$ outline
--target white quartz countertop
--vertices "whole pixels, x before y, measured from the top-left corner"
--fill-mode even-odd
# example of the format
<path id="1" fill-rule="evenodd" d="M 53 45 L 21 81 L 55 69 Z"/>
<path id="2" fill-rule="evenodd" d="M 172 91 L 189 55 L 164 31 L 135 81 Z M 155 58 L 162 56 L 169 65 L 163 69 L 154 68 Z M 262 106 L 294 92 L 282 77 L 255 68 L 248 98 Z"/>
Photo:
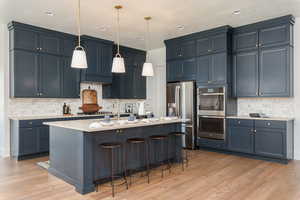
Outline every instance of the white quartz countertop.
<path id="1" fill-rule="evenodd" d="M 289 121 L 294 120 L 294 118 L 290 118 L 278 117 L 274 117 L 256 118 L 248 116 L 229 116 L 225 118 L 232 119 L 245 119 L 260 120 L 264 120 L 279 121 Z"/>
<path id="2" fill-rule="evenodd" d="M 122 129 L 140 127 L 158 125 L 168 124 L 177 123 L 184 123 L 189 121 L 191 120 L 185 119 L 180 119 L 176 118 L 178 119 L 160 119 L 156 121 L 145 122 L 141 120 L 138 120 L 134 123 L 129 123 L 121 124 L 116 120 L 110 120 L 115 124 L 111 125 L 101 125 L 101 127 L 95 128 L 90 128 L 90 124 L 97 122 L 99 123 L 105 121 L 103 120 L 96 119 L 84 120 L 73 120 L 69 121 L 49 122 L 45 122 L 44 124 L 46 125 L 64 128 L 71 129 L 79 131 L 88 132 L 95 132 L 113 130 L 118 129 Z"/>
<path id="3" fill-rule="evenodd" d="M 72 115 L 49 115 L 31 116 L 10 116 L 9 118 L 13 120 L 31 120 L 48 119 L 59 119 L 76 118 L 93 117 L 98 117 L 105 116 L 105 114 L 95 114 L 91 115 L 83 114 L 77 115 L 79 114 L 74 114 Z M 127 113 L 120 113 L 120 115 L 126 114 L 130 115 Z M 114 114 L 108 114 L 111 115 L 116 115 Z"/>

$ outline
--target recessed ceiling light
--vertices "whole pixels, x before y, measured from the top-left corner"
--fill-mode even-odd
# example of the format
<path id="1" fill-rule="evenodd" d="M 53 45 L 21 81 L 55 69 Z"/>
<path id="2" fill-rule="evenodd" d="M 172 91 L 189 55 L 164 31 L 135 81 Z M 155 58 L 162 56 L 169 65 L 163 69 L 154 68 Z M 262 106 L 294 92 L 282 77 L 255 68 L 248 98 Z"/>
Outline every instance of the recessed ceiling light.
<path id="1" fill-rule="evenodd" d="M 234 11 L 233 12 L 234 15 L 238 15 L 242 12 L 240 10 L 236 10 Z"/>
<path id="2" fill-rule="evenodd" d="M 182 30 L 185 28 L 184 25 L 179 25 L 178 24 L 177 29 Z"/>
<path id="3" fill-rule="evenodd" d="M 53 15 L 54 17 L 54 13 L 50 11 L 46 11 L 45 14 L 52 17 Z"/>

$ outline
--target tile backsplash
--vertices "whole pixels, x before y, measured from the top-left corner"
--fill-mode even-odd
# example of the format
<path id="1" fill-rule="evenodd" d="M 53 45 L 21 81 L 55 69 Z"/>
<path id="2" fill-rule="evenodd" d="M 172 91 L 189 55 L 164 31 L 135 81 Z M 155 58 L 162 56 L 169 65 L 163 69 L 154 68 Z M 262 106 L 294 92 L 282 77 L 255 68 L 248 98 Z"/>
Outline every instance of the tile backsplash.
<path id="1" fill-rule="evenodd" d="M 18 98 L 10 98 L 9 101 L 9 108 L 8 110 L 9 116 L 32 116 L 55 115 L 62 115 L 62 108 L 64 103 L 70 106 L 72 115 L 82 111 L 78 108 L 82 105 L 82 99 L 48 99 Z M 108 99 L 102 99 L 102 85 L 98 83 L 81 83 L 81 90 L 88 88 L 89 86 L 97 91 L 98 99 L 98 104 L 103 107 L 101 111 L 110 111 L 116 113 L 117 111 L 117 104 L 120 100 L 120 111 L 123 112 L 125 111 L 125 104 L 131 103 L 136 104 L 144 100 L 138 100 L 132 99 L 128 100 Z M 151 109 L 146 101 L 145 106 L 145 110 L 149 111 Z"/>
<path id="2" fill-rule="evenodd" d="M 294 98 L 239 98 L 238 101 L 238 115 L 249 115 L 249 113 L 253 113 L 257 112 L 259 113 L 263 113 L 269 116 L 276 117 L 294 117 Z"/>

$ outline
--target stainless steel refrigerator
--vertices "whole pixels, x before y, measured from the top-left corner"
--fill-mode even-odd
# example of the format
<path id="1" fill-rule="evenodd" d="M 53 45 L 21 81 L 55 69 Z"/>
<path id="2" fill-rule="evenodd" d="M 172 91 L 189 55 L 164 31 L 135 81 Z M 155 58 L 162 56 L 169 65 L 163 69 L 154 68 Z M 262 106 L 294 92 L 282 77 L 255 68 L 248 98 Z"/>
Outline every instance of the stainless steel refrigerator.
<path id="1" fill-rule="evenodd" d="M 190 122 L 185 123 L 182 127 L 182 131 L 186 132 L 186 136 L 183 139 L 183 146 L 190 149 L 194 149 L 195 147 L 195 125 L 196 127 L 195 120 L 196 122 L 195 116 L 196 110 L 195 106 L 196 98 L 195 83 L 193 82 L 180 82 L 176 83 L 168 83 L 167 86 L 167 115 L 170 116 L 176 116 L 180 117 L 184 119 L 190 119 Z"/>

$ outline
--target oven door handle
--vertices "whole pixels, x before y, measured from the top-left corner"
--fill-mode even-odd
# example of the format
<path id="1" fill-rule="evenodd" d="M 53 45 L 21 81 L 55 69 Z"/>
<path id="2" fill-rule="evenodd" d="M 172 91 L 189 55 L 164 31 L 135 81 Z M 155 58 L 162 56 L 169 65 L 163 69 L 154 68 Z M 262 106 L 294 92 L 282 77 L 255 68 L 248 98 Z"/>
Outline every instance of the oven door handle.
<path id="1" fill-rule="evenodd" d="M 225 119 L 225 116 L 209 116 L 199 115 L 199 118 L 214 118 L 221 119 Z"/>

